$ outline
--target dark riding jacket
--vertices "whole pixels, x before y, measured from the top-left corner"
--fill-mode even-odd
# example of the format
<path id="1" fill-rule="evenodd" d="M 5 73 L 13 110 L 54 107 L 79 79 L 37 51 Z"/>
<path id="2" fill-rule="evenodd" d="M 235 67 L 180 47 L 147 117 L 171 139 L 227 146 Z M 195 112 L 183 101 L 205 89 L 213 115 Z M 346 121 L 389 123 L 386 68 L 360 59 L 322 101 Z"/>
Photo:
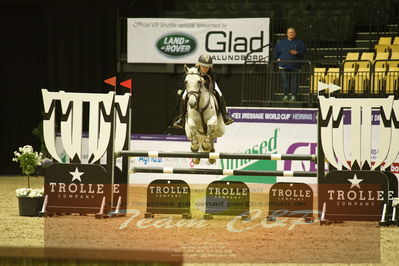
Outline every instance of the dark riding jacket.
<path id="1" fill-rule="evenodd" d="M 204 78 L 205 82 L 205 87 L 209 90 L 210 88 L 214 89 L 215 88 L 216 78 L 216 74 L 214 70 L 212 69 L 214 68 L 210 68 L 207 73 L 206 75 L 202 75 L 202 74 L 200 75 Z M 212 86 L 210 86 L 210 77 L 212 80 Z"/>

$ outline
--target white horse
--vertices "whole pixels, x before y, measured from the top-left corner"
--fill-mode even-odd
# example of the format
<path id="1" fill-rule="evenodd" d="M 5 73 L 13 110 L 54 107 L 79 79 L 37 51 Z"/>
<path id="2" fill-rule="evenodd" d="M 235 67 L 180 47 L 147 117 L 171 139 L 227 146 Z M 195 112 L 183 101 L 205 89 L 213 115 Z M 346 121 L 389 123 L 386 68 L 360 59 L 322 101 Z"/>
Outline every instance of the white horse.
<path id="1" fill-rule="evenodd" d="M 184 66 L 186 75 L 185 78 L 185 85 L 188 99 L 187 104 L 187 116 L 185 126 L 185 130 L 187 137 L 191 142 L 191 152 L 197 152 L 200 150 L 206 152 L 214 152 L 214 141 L 216 137 L 223 137 L 225 130 L 225 125 L 221 113 L 217 111 L 218 108 L 216 99 L 212 92 L 205 87 L 204 80 L 196 67 L 189 68 Z M 200 163 L 200 158 L 193 158 L 193 162 L 196 164 Z M 216 159 L 209 159 L 209 163 L 211 164 L 215 163 Z"/>

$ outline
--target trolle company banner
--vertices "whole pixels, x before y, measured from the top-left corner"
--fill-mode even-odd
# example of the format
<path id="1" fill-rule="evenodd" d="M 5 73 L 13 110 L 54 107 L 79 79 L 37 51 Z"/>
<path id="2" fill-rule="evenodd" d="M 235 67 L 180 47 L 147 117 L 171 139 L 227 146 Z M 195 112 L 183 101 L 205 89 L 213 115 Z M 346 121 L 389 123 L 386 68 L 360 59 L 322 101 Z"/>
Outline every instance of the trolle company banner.
<path id="1" fill-rule="evenodd" d="M 265 60 L 269 54 L 269 47 L 261 48 L 269 43 L 269 18 L 218 19 L 187 19 L 165 18 L 129 18 L 127 22 L 128 24 L 128 41 L 127 48 L 128 58 L 128 63 L 182 63 L 193 64 L 203 52 L 207 52 L 212 56 L 214 63 L 233 64 L 242 64 L 245 60 L 245 56 L 250 52 L 254 52 L 248 57 L 252 60 Z"/>

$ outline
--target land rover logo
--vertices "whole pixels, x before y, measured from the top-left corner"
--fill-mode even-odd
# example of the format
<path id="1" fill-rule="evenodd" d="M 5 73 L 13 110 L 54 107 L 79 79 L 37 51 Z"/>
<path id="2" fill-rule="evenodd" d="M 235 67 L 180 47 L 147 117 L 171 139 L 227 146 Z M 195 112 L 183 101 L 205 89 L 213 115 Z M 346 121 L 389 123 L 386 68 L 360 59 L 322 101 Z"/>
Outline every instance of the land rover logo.
<path id="1" fill-rule="evenodd" d="M 186 34 L 180 33 L 174 33 L 172 34 L 168 34 L 161 37 L 157 42 L 157 47 L 160 52 L 168 56 L 177 57 L 184 56 L 193 52 L 196 48 L 196 42 L 194 38 Z"/>

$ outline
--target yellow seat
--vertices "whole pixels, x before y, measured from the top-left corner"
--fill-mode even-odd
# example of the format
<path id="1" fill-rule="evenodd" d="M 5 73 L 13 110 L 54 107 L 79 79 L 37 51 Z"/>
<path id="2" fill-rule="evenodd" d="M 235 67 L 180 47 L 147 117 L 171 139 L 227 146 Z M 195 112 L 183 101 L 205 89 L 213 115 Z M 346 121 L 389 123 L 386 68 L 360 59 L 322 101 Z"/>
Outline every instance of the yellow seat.
<path id="1" fill-rule="evenodd" d="M 364 93 L 366 89 L 369 89 L 370 74 L 371 68 L 371 63 L 373 62 L 374 54 L 375 53 L 369 52 L 363 52 L 360 60 L 358 63 L 358 70 L 354 78 L 355 80 L 355 93 Z"/>
<path id="2" fill-rule="evenodd" d="M 325 82 L 325 76 L 326 68 L 314 68 L 313 75 L 311 90 L 311 93 L 316 94 L 318 93 L 318 81 Z"/>
<path id="3" fill-rule="evenodd" d="M 378 53 L 384 52 L 388 52 L 390 48 L 390 46 L 385 44 L 376 44 L 374 48 L 375 48 L 375 52 Z"/>
<path id="4" fill-rule="evenodd" d="M 340 84 L 340 69 L 338 68 L 329 68 L 325 77 L 326 84 L 327 83 L 331 83 L 339 86 Z"/>
<path id="5" fill-rule="evenodd" d="M 390 54 L 394 53 L 399 52 L 399 44 L 391 44 L 389 47 L 389 51 L 392 53 Z"/>
<path id="6" fill-rule="evenodd" d="M 359 52 L 348 52 L 346 56 L 345 60 L 358 60 L 359 58 Z"/>
<path id="7" fill-rule="evenodd" d="M 390 94 L 394 94 L 394 93 L 399 91 L 399 68 L 395 68 L 397 69 L 392 69 L 387 73 L 386 78 L 386 93 Z"/>
<path id="8" fill-rule="evenodd" d="M 394 39 L 394 40 L 392 44 L 399 44 L 399 36 L 396 36 Z"/>
<path id="9" fill-rule="evenodd" d="M 353 87 L 354 82 L 354 78 L 357 67 L 357 62 L 350 61 L 348 60 L 355 60 L 357 61 L 359 58 L 359 53 L 348 53 L 346 57 L 346 59 L 343 63 L 343 68 L 342 89 L 341 93 L 348 93 Z"/>
<path id="10" fill-rule="evenodd" d="M 390 59 L 394 60 L 398 60 L 399 58 L 399 51 L 397 52 L 395 52 L 391 53 L 391 58 Z"/>
<path id="11" fill-rule="evenodd" d="M 384 52 L 382 53 L 377 53 L 375 59 L 376 60 L 388 60 L 389 58 L 389 52 Z M 376 62 L 376 64 L 381 65 L 387 63 L 385 62 Z M 379 65 L 378 67 L 380 67 Z"/>
<path id="12" fill-rule="evenodd" d="M 387 65 L 387 61 L 378 61 L 381 60 L 388 60 L 389 58 L 389 53 L 387 52 L 385 53 L 377 53 L 376 56 L 374 64 L 373 85 L 373 92 L 376 93 L 381 92 L 385 86 L 386 76 Z"/>
<path id="13" fill-rule="evenodd" d="M 380 37 L 378 43 L 378 44 L 385 45 L 390 45 L 392 41 L 392 37 Z"/>
<path id="14" fill-rule="evenodd" d="M 325 80 L 326 68 L 314 68 L 314 73 L 312 81 L 312 93 L 318 93 L 318 81 L 325 82 Z"/>
<path id="15" fill-rule="evenodd" d="M 391 94 L 392 94 L 399 91 L 399 52 L 395 52 L 391 54 L 391 60 L 396 60 L 394 61 L 388 61 L 388 71 L 386 77 L 386 93 Z"/>

